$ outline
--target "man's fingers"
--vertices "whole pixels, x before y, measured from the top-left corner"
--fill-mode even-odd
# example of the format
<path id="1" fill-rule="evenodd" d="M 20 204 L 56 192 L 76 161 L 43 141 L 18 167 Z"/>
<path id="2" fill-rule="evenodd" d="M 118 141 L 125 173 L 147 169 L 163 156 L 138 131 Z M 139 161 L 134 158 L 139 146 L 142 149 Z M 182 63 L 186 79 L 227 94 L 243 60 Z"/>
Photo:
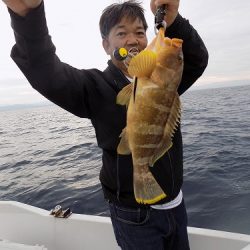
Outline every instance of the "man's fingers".
<path id="1" fill-rule="evenodd" d="M 39 6 L 42 1 L 43 0 L 23 0 L 24 4 L 29 8 L 35 8 Z"/>
<path id="2" fill-rule="evenodd" d="M 38 7 L 42 1 L 43 0 L 2 0 L 7 6 L 8 7 L 17 14 L 21 16 L 25 16 L 29 11 L 30 9 Z"/>
<path id="3" fill-rule="evenodd" d="M 170 26 L 174 21 L 178 13 L 178 11 L 180 0 L 151 0 L 150 5 L 152 12 L 155 14 L 158 7 L 163 6 L 161 5 L 166 5 L 167 11 L 167 13 L 165 17 L 165 21 L 166 21 L 168 26 Z"/>
<path id="4" fill-rule="evenodd" d="M 20 11 L 25 9 L 27 8 L 23 2 L 19 0 L 3 0 L 4 3 L 11 9 L 15 12 L 20 10 Z"/>

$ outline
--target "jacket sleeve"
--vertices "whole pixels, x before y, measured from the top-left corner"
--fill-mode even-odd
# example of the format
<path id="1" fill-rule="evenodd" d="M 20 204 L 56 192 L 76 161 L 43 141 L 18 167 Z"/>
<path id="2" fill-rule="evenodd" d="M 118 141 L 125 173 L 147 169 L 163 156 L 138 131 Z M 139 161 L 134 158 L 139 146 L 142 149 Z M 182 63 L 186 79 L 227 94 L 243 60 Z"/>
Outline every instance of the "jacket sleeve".
<path id="1" fill-rule="evenodd" d="M 40 6 L 29 12 L 24 18 L 17 15 L 9 9 L 12 27 L 14 31 L 15 39 L 16 43 L 13 47 L 11 53 L 12 58 L 31 84 L 31 86 L 48 99 L 68 111 L 80 117 L 85 117 L 90 118 L 90 109 L 88 105 L 88 101 L 90 89 L 93 88 L 93 82 L 89 73 L 87 70 L 78 70 L 60 61 L 55 52 L 56 50 L 49 35 L 44 10 L 44 3 L 42 2 Z"/>
<path id="2" fill-rule="evenodd" d="M 181 95 L 201 76 L 207 66 L 208 62 L 208 52 L 201 38 L 195 29 L 190 25 L 189 20 L 184 19 L 179 13 L 174 22 L 166 31 L 166 36 L 173 38 L 178 38 L 183 39 L 184 68 L 183 73 L 182 79 L 177 92 Z"/>

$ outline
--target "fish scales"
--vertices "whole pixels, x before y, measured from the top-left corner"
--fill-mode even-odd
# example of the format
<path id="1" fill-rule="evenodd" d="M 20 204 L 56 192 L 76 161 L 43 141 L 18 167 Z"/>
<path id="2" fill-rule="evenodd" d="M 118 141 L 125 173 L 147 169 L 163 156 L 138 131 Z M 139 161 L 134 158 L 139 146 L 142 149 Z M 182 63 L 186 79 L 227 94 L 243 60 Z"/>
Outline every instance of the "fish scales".
<path id="1" fill-rule="evenodd" d="M 137 203 L 154 204 L 167 196 L 155 179 L 149 168 L 153 166 L 155 162 L 167 152 L 172 145 L 172 136 L 180 118 L 180 101 L 177 91 L 181 78 L 183 69 L 182 40 L 165 38 L 163 29 L 160 29 L 157 36 L 149 46 L 132 59 L 129 65 L 128 71 L 130 75 L 135 77 L 136 86 L 133 82 L 124 88 L 117 96 L 117 103 L 123 105 L 128 105 L 127 116 L 127 124 L 121 135 L 121 140 L 116 151 L 120 154 L 128 154 L 132 153 L 133 167 L 133 174 L 134 192 Z"/>

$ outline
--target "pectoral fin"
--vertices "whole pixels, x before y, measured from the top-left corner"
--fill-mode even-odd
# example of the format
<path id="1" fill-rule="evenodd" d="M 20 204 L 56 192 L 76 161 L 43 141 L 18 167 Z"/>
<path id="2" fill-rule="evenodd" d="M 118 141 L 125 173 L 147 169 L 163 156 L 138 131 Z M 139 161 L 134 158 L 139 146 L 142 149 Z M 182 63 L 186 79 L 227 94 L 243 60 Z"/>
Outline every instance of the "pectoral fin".
<path id="1" fill-rule="evenodd" d="M 123 155 L 127 155 L 131 154 L 131 151 L 130 151 L 127 137 L 126 128 L 124 128 L 120 136 L 121 138 L 120 142 L 117 148 L 117 153 Z"/>
<path id="2" fill-rule="evenodd" d="M 129 64 L 128 71 L 128 72 L 132 77 L 136 76 L 137 77 L 150 77 L 156 65 L 156 53 L 150 50 L 144 50 L 139 53 L 139 54 L 132 58 Z"/>
<path id="3" fill-rule="evenodd" d="M 159 144 L 159 145 L 156 149 L 154 154 L 149 163 L 150 166 L 152 167 L 157 160 L 159 159 L 171 148 L 172 144 L 172 137 L 174 134 L 174 132 L 180 119 L 181 113 L 181 104 L 180 99 L 178 94 L 177 92 L 172 106 L 170 112 L 164 131 L 163 139 L 162 140 Z"/>
<path id="4" fill-rule="evenodd" d="M 128 105 L 129 103 L 130 98 L 132 93 L 133 87 L 133 83 L 131 83 L 129 84 L 122 89 L 118 94 L 116 99 L 116 103 L 122 105 Z"/>

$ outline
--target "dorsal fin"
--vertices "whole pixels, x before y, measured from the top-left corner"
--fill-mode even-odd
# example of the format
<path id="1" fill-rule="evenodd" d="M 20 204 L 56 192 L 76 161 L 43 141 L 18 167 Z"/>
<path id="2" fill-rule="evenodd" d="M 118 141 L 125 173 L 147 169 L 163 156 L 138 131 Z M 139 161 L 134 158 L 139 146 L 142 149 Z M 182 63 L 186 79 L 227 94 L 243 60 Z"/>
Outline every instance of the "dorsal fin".
<path id="1" fill-rule="evenodd" d="M 160 158 L 171 148 L 172 144 L 172 138 L 174 134 L 174 132 L 177 126 L 180 119 L 181 113 L 181 104 L 180 99 L 178 94 L 177 92 L 170 112 L 164 131 L 164 134 L 160 144 L 159 145 L 156 149 L 149 163 L 150 166 L 152 167 L 156 161 Z"/>

